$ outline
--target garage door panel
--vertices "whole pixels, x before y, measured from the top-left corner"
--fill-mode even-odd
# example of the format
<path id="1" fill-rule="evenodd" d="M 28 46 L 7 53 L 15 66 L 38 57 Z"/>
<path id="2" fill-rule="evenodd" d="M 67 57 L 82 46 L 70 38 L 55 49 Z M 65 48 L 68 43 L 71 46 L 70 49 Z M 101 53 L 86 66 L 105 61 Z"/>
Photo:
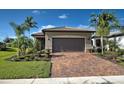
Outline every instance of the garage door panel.
<path id="1" fill-rule="evenodd" d="M 53 40 L 52 44 L 53 46 L 52 45 L 53 51 L 53 52 L 57 52 L 68 51 L 84 51 L 85 47 L 85 42 L 84 38 L 53 38 L 53 39 L 52 42 Z"/>

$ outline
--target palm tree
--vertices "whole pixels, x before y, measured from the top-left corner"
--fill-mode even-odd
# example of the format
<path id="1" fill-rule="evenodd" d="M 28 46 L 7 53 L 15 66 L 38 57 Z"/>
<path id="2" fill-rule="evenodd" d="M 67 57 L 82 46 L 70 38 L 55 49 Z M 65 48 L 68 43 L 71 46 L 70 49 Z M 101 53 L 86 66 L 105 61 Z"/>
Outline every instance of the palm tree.
<path id="1" fill-rule="evenodd" d="M 16 34 L 17 38 L 18 37 L 24 34 L 24 29 L 22 25 L 17 25 L 16 23 L 12 22 L 10 22 L 10 24 L 14 30 Z"/>
<path id="2" fill-rule="evenodd" d="M 28 16 L 25 20 L 24 24 L 23 22 L 23 28 L 24 26 L 25 30 L 28 30 L 29 34 L 29 38 L 30 40 L 30 29 L 33 28 L 39 28 L 36 26 L 37 24 L 34 20 L 32 16 Z M 30 42 L 28 41 L 27 40 L 28 44 L 29 45 L 30 45 Z M 27 47 L 29 48 L 29 46 Z"/>
<path id="3" fill-rule="evenodd" d="M 110 32 L 110 30 L 115 29 L 120 26 L 119 25 L 117 18 L 111 13 L 107 11 L 103 11 L 102 13 L 98 14 L 92 14 L 91 17 L 90 22 L 91 20 L 91 26 L 94 26 L 96 29 L 96 35 L 100 36 L 101 38 L 101 43 L 102 55 L 104 51 L 103 48 L 104 44 L 103 46 L 103 37 L 109 34 Z"/>
<path id="4" fill-rule="evenodd" d="M 12 22 L 10 22 L 10 24 L 14 30 L 16 34 L 17 40 L 18 53 L 18 56 L 20 56 L 21 46 L 20 41 L 21 43 L 21 36 L 25 35 L 24 34 L 25 29 L 24 28 L 22 25 L 17 25 L 16 23 Z"/>
<path id="5" fill-rule="evenodd" d="M 30 37 L 30 28 L 37 28 L 36 24 L 37 26 L 37 24 L 34 20 L 32 16 L 28 16 L 30 17 L 27 17 L 23 25 L 25 28 L 25 29 L 29 31 L 29 39 Z"/>
<path id="6" fill-rule="evenodd" d="M 17 42 L 17 45 L 19 50 L 18 51 L 18 55 L 19 55 L 21 54 L 19 53 L 24 54 L 26 49 L 25 46 L 28 46 L 28 48 L 31 44 L 30 39 L 29 41 L 30 37 L 30 28 L 38 27 L 35 25 L 37 24 L 33 19 L 33 17 L 27 17 L 25 21 L 25 22 L 20 25 L 15 24 L 17 23 L 11 22 L 10 24 L 14 30 L 16 34 L 18 44 Z M 26 36 L 25 38 L 25 31 L 29 30 L 27 31 L 29 31 L 29 38 L 28 40 Z"/>

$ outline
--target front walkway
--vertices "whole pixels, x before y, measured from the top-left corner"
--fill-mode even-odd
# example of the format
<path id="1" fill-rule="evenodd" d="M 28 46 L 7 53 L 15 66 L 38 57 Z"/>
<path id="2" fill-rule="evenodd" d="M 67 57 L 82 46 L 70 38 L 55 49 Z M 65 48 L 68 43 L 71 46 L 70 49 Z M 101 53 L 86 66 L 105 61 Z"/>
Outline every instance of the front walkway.
<path id="1" fill-rule="evenodd" d="M 43 78 L 29 79 L 6 79 L 0 80 L 0 84 L 124 84 L 124 76 L 94 76 L 90 77 L 75 77 L 61 78 Z"/>
<path id="2" fill-rule="evenodd" d="M 90 76 L 101 76 L 118 75 L 124 75 L 124 68 L 123 68 L 120 66 L 111 62 L 100 58 L 96 56 L 89 53 L 89 54 L 82 53 L 76 52 L 78 53 L 74 52 L 72 54 L 72 52 L 70 53 L 55 53 L 52 58 L 52 64 L 53 62 L 52 66 L 51 77 L 73 77 Z"/>

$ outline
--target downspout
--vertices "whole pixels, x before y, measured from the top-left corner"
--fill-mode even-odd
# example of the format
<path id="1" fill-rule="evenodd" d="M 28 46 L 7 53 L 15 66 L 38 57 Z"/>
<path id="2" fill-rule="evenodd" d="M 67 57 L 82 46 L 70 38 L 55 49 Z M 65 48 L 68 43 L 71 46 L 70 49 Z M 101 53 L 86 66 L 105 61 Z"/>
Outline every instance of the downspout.
<path id="1" fill-rule="evenodd" d="M 101 49 L 103 55 L 103 36 L 101 36 Z"/>

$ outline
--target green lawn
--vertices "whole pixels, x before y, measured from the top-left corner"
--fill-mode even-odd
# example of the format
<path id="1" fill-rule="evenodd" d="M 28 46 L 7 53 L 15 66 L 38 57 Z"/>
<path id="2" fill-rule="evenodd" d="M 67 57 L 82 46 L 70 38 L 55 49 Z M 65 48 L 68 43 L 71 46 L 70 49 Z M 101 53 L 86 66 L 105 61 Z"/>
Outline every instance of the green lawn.
<path id="1" fill-rule="evenodd" d="M 0 79 L 8 79 L 23 78 L 43 78 L 41 77 L 45 78 L 49 77 L 50 73 L 51 63 L 49 62 L 44 61 L 40 61 L 24 62 L 11 62 L 4 60 L 7 58 L 15 54 L 17 52 L 13 51 L 0 51 Z"/>

